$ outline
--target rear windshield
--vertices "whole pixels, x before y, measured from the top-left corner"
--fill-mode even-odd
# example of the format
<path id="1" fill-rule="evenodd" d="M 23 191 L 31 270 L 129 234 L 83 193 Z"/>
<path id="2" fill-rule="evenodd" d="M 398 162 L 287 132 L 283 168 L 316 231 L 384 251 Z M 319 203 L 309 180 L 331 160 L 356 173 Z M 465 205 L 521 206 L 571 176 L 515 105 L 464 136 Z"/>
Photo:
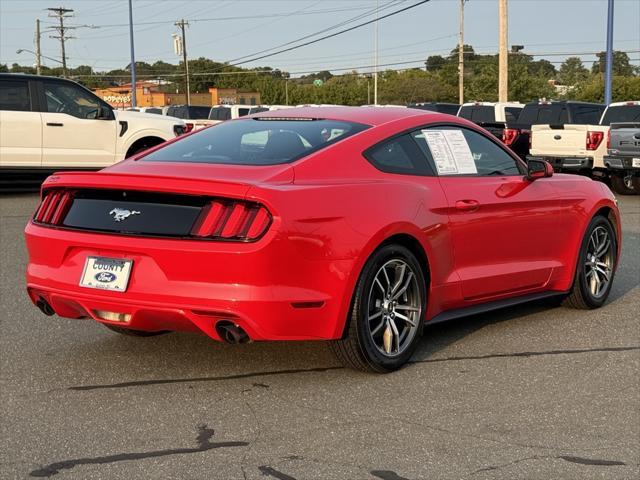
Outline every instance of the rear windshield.
<path id="1" fill-rule="evenodd" d="M 227 107 L 213 107 L 210 111 L 208 119 L 214 120 L 225 121 L 231 119 L 231 109 Z"/>
<path id="2" fill-rule="evenodd" d="M 492 106 L 472 105 L 474 106 L 462 106 L 458 115 L 458 116 L 466 119 L 476 123 L 495 123 L 495 108 Z"/>
<path id="3" fill-rule="evenodd" d="M 602 125 L 610 125 L 611 123 L 626 122 L 640 122 L 640 105 L 621 105 L 608 108 L 602 120 Z"/>
<path id="4" fill-rule="evenodd" d="M 244 165 L 273 165 L 291 162 L 366 129 L 367 125 L 331 120 L 291 119 L 244 119 L 222 123 L 180 140 L 143 157 L 143 161 L 168 162 L 183 162 Z"/>
<path id="5" fill-rule="evenodd" d="M 188 119 L 194 119 L 192 120 L 203 119 L 208 119 L 211 107 L 201 106 L 190 106 L 188 112 Z"/>
<path id="6" fill-rule="evenodd" d="M 561 108 L 551 108 L 554 106 L 550 104 L 526 104 L 518 116 L 517 123 L 525 125 L 552 124 L 559 124 Z"/>

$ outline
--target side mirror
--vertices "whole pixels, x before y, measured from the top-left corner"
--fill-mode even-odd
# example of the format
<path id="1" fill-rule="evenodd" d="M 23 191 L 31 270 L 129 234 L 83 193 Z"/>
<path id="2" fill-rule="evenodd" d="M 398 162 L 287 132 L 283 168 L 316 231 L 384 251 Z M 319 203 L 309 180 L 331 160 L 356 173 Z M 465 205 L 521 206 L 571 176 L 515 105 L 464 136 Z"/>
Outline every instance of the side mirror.
<path id="1" fill-rule="evenodd" d="M 98 109 L 96 116 L 96 119 L 103 120 L 112 120 L 114 117 L 113 113 L 111 109 L 105 106 L 99 106 Z"/>
<path id="2" fill-rule="evenodd" d="M 553 168 L 551 164 L 543 160 L 533 159 L 529 159 L 527 163 L 527 173 L 526 180 L 533 181 L 540 178 L 545 178 L 553 176 Z"/>

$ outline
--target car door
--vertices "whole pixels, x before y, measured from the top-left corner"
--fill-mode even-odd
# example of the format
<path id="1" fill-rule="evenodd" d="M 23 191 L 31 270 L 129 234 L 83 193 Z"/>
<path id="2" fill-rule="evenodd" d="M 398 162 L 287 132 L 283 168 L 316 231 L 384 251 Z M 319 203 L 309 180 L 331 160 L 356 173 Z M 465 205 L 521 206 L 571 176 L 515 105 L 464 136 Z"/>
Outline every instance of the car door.
<path id="1" fill-rule="evenodd" d="M 43 124 L 42 138 L 43 152 L 42 165 L 46 167 L 101 167 L 113 164 L 116 159 L 117 123 L 110 109 L 95 95 L 73 82 L 52 80 L 42 80 Z M 104 118 L 100 118 L 100 112 L 109 114 Z"/>
<path id="2" fill-rule="evenodd" d="M 42 122 L 41 113 L 37 111 L 36 102 L 35 88 L 28 79 L 11 79 L 4 77 L 0 79 L 0 167 L 40 167 L 42 159 Z"/>
<path id="3" fill-rule="evenodd" d="M 555 268 L 561 267 L 554 254 L 554 237 L 559 231 L 561 206 L 551 179 L 540 179 L 533 182 L 524 178 L 524 166 L 487 134 L 468 128 L 456 126 L 435 126 L 423 130 L 416 138 L 433 164 L 447 199 L 447 208 L 452 240 L 455 268 L 461 280 L 464 299 L 470 301 L 543 289 L 550 279 Z"/>

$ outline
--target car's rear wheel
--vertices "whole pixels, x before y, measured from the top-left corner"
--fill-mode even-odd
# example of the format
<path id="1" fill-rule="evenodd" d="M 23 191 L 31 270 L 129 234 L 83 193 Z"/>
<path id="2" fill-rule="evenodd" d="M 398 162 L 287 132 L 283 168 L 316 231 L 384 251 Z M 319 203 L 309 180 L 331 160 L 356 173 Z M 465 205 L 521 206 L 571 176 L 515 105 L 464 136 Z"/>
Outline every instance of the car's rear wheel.
<path id="1" fill-rule="evenodd" d="M 562 304 L 572 308 L 585 309 L 592 309 L 601 307 L 608 297 L 612 284 L 615 272 L 617 249 L 617 240 L 614 228 L 608 218 L 599 215 L 592 218 L 581 245 L 574 283 L 571 291 Z"/>
<path id="2" fill-rule="evenodd" d="M 415 255 L 404 246 L 392 244 L 380 247 L 366 263 L 356 286 L 347 331 L 344 338 L 330 342 L 330 348 L 335 355 L 345 366 L 360 370 L 384 373 L 398 369 L 408 361 L 415 349 L 421 335 L 426 304 L 426 281 L 421 266 Z"/>
<path id="3" fill-rule="evenodd" d="M 136 330 L 108 324 L 103 324 L 106 328 L 117 333 L 128 336 L 141 337 L 150 337 L 169 333 L 171 332 L 166 330 L 160 331 L 148 331 Z"/>
<path id="4" fill-rule="evenodd" d="M 619 175 L 611 175 L 611 181 L 612 189 L 617 193 L 623 195 L 629 195 L 638 194 L 638 191 L 634 187 L 633 177 L 630 175 L 623 176 Z"/>

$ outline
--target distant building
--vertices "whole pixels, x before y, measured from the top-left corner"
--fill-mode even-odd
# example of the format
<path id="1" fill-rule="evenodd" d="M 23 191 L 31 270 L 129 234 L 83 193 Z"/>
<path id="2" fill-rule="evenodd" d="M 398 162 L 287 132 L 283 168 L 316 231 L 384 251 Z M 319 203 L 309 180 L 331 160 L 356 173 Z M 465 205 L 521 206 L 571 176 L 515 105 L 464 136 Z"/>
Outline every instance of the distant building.
<path id="1" fill-rule="evenodd" d="M 212 105 L 226 104 L 257 105 L 261 103 L 260 92 L 254 92 L 240 91 L 236 89 L 221 89 L 214 87 L 208 89 L 209 93 L 191 93 L 191 105 Z M 160 91 L 158 81 L 145 81 L 136 83 L 136 102 L 138 107 L 158 107 L 185 103 L 185 93 L 169 93 Z M 116 108 L 131 108 L 131 83 L 114 87 L 93 90 L 96 94 L 112 106 Z"/>

